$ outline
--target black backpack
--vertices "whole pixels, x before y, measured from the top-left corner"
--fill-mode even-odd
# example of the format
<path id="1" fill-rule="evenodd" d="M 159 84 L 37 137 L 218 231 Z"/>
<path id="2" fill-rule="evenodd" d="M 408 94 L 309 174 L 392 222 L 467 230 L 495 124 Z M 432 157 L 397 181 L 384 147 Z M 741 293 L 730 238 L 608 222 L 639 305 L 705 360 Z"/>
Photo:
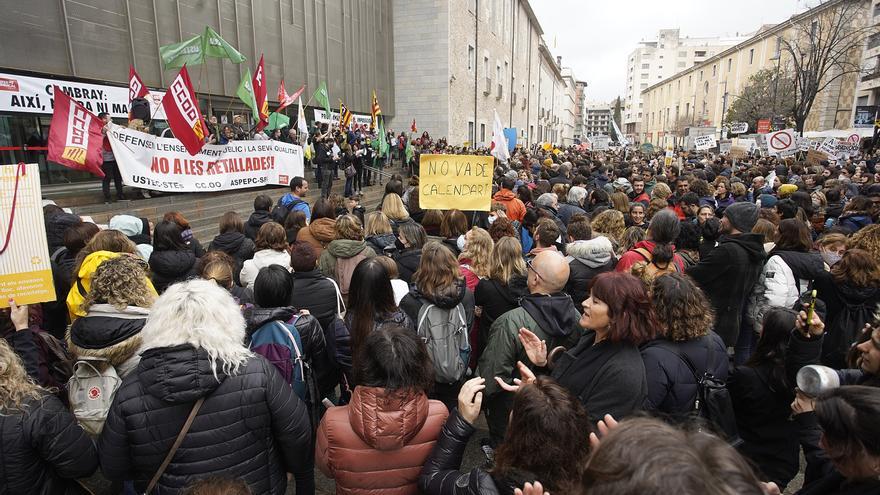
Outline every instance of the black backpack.
<path id="1" fill-rule="evenodd" d="M 298 204 L 305 203 L 301 198 L 295 198 L 287 207 L 282 204 L 283 195 L 278 201 L 276 205 L 273 209 L 270 214 L 273 220 L 283 226 L 287 216 Z"/>

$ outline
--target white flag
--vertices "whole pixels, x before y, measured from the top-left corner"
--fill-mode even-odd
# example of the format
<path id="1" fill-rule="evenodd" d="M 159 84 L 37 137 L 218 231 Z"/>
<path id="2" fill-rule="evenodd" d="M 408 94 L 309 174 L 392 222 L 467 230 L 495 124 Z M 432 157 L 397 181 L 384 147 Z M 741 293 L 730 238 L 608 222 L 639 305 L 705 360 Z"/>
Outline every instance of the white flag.
<path id="1" fill-rule="evenodd" d="M 507 161 L 510 157 L 507 140 L 504 135 L 504 129 L 496 109 L 494 115 L 493 135 L 491 147 L 491 154 L 501 161 Z"/>
<path id="2" fill-rule="evenodd" d="M 619 140 L 619 144 L 624 147 L 627 147 L 629 144 L 628 140 L 625 136 L 621 131 L 616 121 L 612 117 L 611 121 L 615 132 Z"/>
<path id="3" fill-rule="evenodd" d="M 297 126 L 298 132 L 304 134 L 308 134 L 308 129 L 302 104 L 300 96 L 298 103 L 298 111 Z"/>

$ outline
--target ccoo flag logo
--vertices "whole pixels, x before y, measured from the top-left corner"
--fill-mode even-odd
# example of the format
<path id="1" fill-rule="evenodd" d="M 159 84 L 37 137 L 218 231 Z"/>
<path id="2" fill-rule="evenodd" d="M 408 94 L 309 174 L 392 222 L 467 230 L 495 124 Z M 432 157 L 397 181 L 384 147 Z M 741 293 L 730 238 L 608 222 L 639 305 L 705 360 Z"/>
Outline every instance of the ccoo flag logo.
<path id="1" fill-rule="evenodd" d="M 73 106 L 68 113 L 68 131 L 62 156 L 81 165 L 85 164 L 89 140 L 89 129 L 92 117 L 85 109 L 79 106 Z"/>
<path id="2" fill-rule="evenodd" d="M 55 85 L 54 90 L 54 111 L 49 131 L 48 148 L 48 160 L 73 169 L 88 171 L 102 177 L 101 165 L 103 160 L 101 151 L 103 138 L 102 133 L 103 123 L 81 105 L 72 99 Z"/>
<path id="3" fill-rule="evenodd" d="M 206 133 L 206 129 L 185 65 L 171 84 L 162 101 L 162 106 L 165 111 L 167 121 L 174 135 L 184 146 L 191 155 L 197 154 L 204 145 L 204 140 Z"/>

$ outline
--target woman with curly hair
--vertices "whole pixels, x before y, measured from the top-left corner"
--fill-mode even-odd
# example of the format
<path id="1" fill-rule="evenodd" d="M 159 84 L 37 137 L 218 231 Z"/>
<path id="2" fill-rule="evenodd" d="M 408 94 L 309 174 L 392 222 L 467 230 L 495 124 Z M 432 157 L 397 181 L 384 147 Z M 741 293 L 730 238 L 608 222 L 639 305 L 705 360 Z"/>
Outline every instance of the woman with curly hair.
<path id="1" fill-rule="evenodd" d="M 77 424 L 77 420 L 59 399 L 35 383 L 28 375 L 21 359 L 4 339 L 0 339 L 0 434 L 3 438 L 3 447 L 0 451 L 0 471 L 3 475 L 3 493 L 87 493 L 75 480 L 91 476 L 98 467 L 98 456 L 95 444 L 86 432 Z M 23 311 L 17 312 L 22 316 L 23 328 L 27 329 L 27 306 L 22 306 Z"/>
<path id="2" fill-rule="evenodd" d="M 458 259 L 462 276 L 465 278 L 467 288 L 473 292 L 477 285 L 480 280 L 489 276 L 491 265 L 491 259 L 494 242 L 488 232 L 484 229 L 478 227 L 474 227 L 465 234 L 465 243 L 463 251 L 459 254 Z"/>
<path id="3" fill-rule="evenodd" d="M 620 211 L 613 209 L 608 209 L 600 213 L 593 218 L 591 222 L 591 228 L 594 234 L 604 235 L 610 239 L 615 244 L 615 249 L 619 254 L 619 249 L 623 242 L 626 228 L 624 215 Z"/>
<path id="4" fill-rule="evenodd" d="M 668 184 L 662 182 L 658 182 L 653 188 L 651 194 L 651 200 L 657 199 L 661 199 L 666 202 L 672 195 L 672 191 Z"/>
<path id="5" fill-rule="evenodd" d="M 104 262 L 96 269 L 87 297 L 82 307 L 86 314 L 72 323 L 66 337 L 68 347 L 74 359 L 86 358 L 101 361 L 95 365 L 100 369 L 106 365 L 112 365 L 121 379 L 134 369 L 139 361 L 138 351 L 142 342 L 140 334 L 156 296 L 149 288 L 147 264 L 134 255 L 122 255 Z"/>
<path id="6" fill-rule="evenodd" d="M 880 224 L 867 226 L 861 229 L 851 236 L 848 246 L 851 249 L 862 249 L 870 253 L 874 259 L 880 259 Z"/>
<path id="7" fill-rule="evenodd" d="M 682 419 L 692 408 L 697 392 L 697 378 L 707 372 L 721 380 L 726 380 L 728 373 L 728 360 L 725 346 L 721 338 L 711 330 L 714 323 L 714 314 L 703 291 L 688 276 L 675 272 L 654 278 L 651 289 L 654 307 L 663 332 L 659 337 L 642 345 L 640 350 L 645 366 L 648 388 L 646 408 L 671 416 L 675 419 Z M 692 363 L 694 373 L 687 364 Z"/>

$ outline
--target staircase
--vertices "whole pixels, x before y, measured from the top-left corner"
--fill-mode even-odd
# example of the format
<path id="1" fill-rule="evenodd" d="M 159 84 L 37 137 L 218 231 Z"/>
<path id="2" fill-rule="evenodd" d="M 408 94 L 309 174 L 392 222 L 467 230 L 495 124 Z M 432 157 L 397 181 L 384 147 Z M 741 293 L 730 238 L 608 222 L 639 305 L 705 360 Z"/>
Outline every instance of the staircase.
<path id="1" fill-rule="evenodd" d="M 95 223 L 106 225 L 113 215 L 126 214 L 146 218 L 155 223 L 168 211 L 178 211 L 189 221 L 195 237 L 205 246 L 218 234 L 219 221 L 222 215 L 229 211 L 237 211 L 245 221 L 253 210 L 254 197 L 261 194 L 269 195 L 275 201 L 289 191 L 288 187 L 269 186 L 260 188 L 207 193 L 166 193 L 153 198 L 118 201 L 110 204 L 103 204 L 100 183 L 91 183 L 60 187 L 46 186 L 43 190 L 43 198 L 55 201 L 59 206 L 71 208 L 74 214 L 91 217 Z M 392 173 L 401 173 L 399 167 L 385 169 L 380 181 L 369 187 L 363 187 L 361 204 L 369 211 L 374 211 L 384 193 L 384 185 Z M 313 205 L 320 197 L 320 187 L 315 183 L 313 174 L 308 171 L 309 192 L 303 199 Z M 333 181 L 332 193 L 343 194 L 345 182 L 344 175 L 340 171 L 340 180 Z M 134 193 L 126 189 L 128 196 Z"/>

